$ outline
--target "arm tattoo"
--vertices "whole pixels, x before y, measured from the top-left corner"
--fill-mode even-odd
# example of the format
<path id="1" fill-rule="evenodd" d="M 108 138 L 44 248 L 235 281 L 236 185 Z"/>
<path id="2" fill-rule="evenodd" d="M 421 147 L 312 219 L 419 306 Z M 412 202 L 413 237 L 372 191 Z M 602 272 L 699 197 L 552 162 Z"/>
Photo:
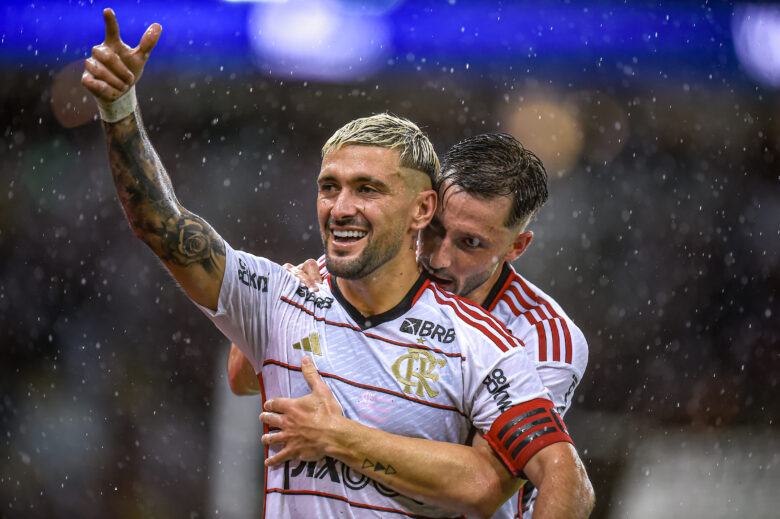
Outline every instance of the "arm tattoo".
<path id="1" fill-rule="evenodd" d="M 397 470 L 390 464 L 383 463 L 377 460 L 373 461 L 367 458 L 363 462 L 362 468 L 367 472 L 383 472 L 388 475 L 397 474 Z"/>
<path id="2" fill-rule="evenodd" d="M 222 240 L 206 221 L 183 208 L 179 203 L 173 191 L 170 179 L 143 129 L 138 111 L 134 116 L 117 123 L 105 123 L 110 163 L 118 195 L 135 234 L 151 247 L 162 261 L 172 266 L 187 267 L 198 264 L 210 274 L 217 274 L 217 256 L 225 256 L 225 249 Z"/>

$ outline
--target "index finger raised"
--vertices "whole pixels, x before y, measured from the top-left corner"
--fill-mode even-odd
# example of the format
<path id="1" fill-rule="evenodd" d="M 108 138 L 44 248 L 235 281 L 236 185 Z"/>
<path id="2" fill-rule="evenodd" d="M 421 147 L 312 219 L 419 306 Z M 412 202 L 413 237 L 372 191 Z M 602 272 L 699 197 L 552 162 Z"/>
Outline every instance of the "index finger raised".
<path id="1" fill-rule="evenodd" d="M 112 9 L 106 8 L 103 13 L 105 24 L 105 39 L 106 43 L 117 43 L 121 42 L 118 22 Z"/>

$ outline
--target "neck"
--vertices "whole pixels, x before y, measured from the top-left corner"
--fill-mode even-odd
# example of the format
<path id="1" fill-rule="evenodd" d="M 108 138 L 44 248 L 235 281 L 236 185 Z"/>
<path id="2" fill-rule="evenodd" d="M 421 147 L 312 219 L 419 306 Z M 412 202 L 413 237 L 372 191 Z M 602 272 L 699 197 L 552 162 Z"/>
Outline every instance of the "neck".
<path id="1" fill-rule="evenodd" d="M 362 315 L 366 317 L 383 313 L 393 308 L 405 297 L 420 275 L 417 266 L 414 251 L 404 249 L 401 253 L 369 275 L 363 278 L 351 280 L 340 278 L 335 279 L 343 295 Z"/>
<path id="2" fill-rule="evenodd" d="M 463 296 L 467 299 L 481 306 L 500 277 L 503 268 L 504 262 L 499 262 L 496 266 L 493 273 L 487 280 L 474 290 Z"/>

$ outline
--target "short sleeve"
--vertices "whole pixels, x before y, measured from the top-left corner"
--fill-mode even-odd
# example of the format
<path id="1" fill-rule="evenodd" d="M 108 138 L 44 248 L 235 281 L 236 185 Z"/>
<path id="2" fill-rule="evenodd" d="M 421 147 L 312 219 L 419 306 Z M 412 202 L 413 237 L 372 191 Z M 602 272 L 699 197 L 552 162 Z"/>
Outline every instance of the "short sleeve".
<path id="1" fill-rule="evenodd" d="M 273 313 L 278 311 L 278 303 L 283 292 L 297 287 L 297 281 L 279 265 L 267 259 L 232 249 L 226 242 L 226 266 L 218 301 L 218 306 L 215 312 L 195 303 L 212 321 L 222 333 L 238 347 L 258 373 L 265 356 L 269 338 L 269 323 L 274 322 Z"/>
<path id="2" fill-rule="evenodd" d="M 521 346 L 504 352 L 483 354 L 474 363 L 475 372 L 470 375 L 472 383 L 465 395 L 473 395 L 473 405 L 470 418 L 476 427 L 485 433 L 485 437 L 503 462 L 515 476 L 519 476 L 528 460 L 537 452 L 546 446 L 561 441 L 572 442 L 550 398 L 550 394 L 543 384 L 536 371 L 536 367 Z M 480 360 L 492 359 L 492 363 L 480 366 Z"/>

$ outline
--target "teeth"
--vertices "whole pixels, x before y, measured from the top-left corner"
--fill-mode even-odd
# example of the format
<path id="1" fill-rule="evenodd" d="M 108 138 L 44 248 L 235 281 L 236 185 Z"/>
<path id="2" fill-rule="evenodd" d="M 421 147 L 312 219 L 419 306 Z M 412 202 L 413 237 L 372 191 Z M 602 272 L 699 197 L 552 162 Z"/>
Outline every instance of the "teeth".
<path id="1" fill-rule="evenodd" d="M 361 238 L 368 233 L 364 231 L 356 231 L 352 230 L 348 231 L 340 230 L 334 230 L 333 233 L 335 237 L 340 238 Z"/>

